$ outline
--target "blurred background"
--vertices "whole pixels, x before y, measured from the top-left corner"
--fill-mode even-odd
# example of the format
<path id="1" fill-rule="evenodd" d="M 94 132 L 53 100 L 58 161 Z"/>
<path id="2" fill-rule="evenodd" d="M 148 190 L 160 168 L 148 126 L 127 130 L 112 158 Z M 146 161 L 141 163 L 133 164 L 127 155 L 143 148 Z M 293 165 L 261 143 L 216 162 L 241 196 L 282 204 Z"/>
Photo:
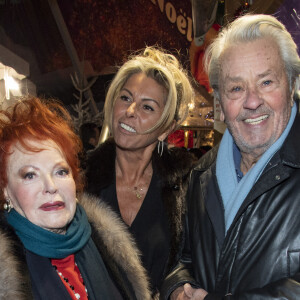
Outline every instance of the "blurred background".
<path id="1" fill-rule="evenodd" d="M 182 0 L 110 0 L 0 0 L 0 106 L 5 108 L 23 95 L 30 94 L 46 97 L 53 97 L 59 99 L 71 113 L 77 128 L 83 123 L 93 121 L 101 127 L 103 115 L 102 111 L 107 88 L 117 69 L 126 59 L 129 54 L 148 45 L 158 45 L 176 55 L 191 75 L 196 94 L 195 102 L 191 103 L 189 116 L 180 129 L 168 138 L 171 143 L 188 148 L 212 147 L 219 141 L 224 131 L 224 125 L 219 120 L 219 105 L 213 99 L 206 75 L 202 68 L 203 51 L 224 25 L 241 15 L 249 12 L 271 14 L 279 18 L 287 27 L 300 48 L 300 0 L 254 0 L 250 1 L 232 0 Z"/>

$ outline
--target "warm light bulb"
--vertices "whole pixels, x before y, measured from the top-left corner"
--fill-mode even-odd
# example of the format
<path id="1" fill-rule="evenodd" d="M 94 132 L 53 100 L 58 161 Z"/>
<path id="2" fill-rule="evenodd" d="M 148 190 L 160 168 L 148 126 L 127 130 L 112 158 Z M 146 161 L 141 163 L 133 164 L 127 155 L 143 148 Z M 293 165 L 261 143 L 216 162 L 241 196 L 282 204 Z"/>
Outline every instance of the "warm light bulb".
<path id="1" fill-rule="evenodd" d="M 9 76 L 6 79 L 5 77 L 6 87 L 10 90 L 19 90 L 19 88 L 20 88 L 18 83 L 13 77 Z"/>
<path id="2" fill-rule="evenodd" d="M 18 82 L 12 77 L 6 74 L 9 72 L 5 72 L 4 81 L 5 81 L 5 85 L 6 99 L 9 100 L 10 98 L 10 90 L 18 91 L 20 87 L 19 86 Z"/>

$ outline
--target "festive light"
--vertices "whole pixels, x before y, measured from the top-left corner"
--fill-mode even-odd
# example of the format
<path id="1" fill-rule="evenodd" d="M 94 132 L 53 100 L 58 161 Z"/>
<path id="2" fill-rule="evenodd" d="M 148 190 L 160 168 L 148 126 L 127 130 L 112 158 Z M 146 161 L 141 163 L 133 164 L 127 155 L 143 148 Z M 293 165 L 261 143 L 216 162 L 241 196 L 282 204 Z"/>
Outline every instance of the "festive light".
<path id="1" fill-rule="evenodd" d="M 4 71 L 4 77 L 5 87 L 5 91 L 6 99 L 9 100 L 10 98 L 10 90 L 19 91 L 20 89 L 20 87 L 18 83 L 14 78 L 9 75 L 9 68 L 6 67 Z"/>
<path id="2" fill-rule="evenodd" d="M 3 88 L 4 86 L 3 93 L 4 91 L 3 98 L 1 97 L 0 103 L 2 103 L 3 99 L 10 100 L 12 95 L 15 96 L 22 96 L 21 87 L 19 83 L 20 81 L 26 77 L 24 75 L 20 74 L 17 73 L 12 67 L 4 65 L 0 62 L 0 80 L 4 80 Z"/>

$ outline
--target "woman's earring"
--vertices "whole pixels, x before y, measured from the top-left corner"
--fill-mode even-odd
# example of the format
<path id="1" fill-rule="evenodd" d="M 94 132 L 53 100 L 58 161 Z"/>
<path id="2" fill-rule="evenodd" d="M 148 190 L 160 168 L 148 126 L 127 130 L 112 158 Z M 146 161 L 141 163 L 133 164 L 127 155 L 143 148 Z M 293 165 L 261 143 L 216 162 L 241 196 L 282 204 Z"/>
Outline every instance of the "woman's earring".
<path id="1" fill-rule="evenodd" d="M 160 140 L 158 142 L 158 153 L 160 156 L 161 157 L 163 153 L 163 142 L 164 141 Z"/>
<path id="2" fill-rule="evenodd" d="M 7 198 L 5 203 L 4 204 L 4 210 L 8 212 L 9 213 L 10 212 L 12 208 L 11 204 L 11 200 L 8 198 Z"/>

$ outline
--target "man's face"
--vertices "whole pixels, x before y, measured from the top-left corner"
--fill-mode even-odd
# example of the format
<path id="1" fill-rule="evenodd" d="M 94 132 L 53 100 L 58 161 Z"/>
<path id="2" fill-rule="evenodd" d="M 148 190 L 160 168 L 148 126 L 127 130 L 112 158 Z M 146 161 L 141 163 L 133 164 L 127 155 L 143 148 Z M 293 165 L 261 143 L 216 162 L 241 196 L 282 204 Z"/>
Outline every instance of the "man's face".
<path id="1" fill-rule="evenodd" d="M 222 112 L 221 116 L 227 125 L 235 141 L 241 152 L 250 153 L 255 150 L 257 156 L 260 156 L 278 139 L 288 123 L 291 111 L 291 95 L 285 69 L 277 46 L 274 41 L 267 39 L 260 39 L 258 40 L 234 45 L 225 50 L 222 59 L 220 79 L 220 92 Z"/>

